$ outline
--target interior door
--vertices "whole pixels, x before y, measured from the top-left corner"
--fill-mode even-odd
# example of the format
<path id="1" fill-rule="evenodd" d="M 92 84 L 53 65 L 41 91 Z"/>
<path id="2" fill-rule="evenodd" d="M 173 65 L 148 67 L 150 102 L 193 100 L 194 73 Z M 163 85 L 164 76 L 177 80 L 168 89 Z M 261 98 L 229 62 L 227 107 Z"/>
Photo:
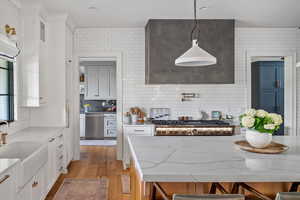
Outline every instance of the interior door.
<path id="1" fill-rule="evenodd" d="M 271 113 L 277 113 L 284 116 L 284 61 L 261 61 L 252 63 L 252 107 L 258 109 L 263 109 Z M 280 129 L 275 133 L 278 135 L 284 135 L 284 125 L 282 125 Z"/>

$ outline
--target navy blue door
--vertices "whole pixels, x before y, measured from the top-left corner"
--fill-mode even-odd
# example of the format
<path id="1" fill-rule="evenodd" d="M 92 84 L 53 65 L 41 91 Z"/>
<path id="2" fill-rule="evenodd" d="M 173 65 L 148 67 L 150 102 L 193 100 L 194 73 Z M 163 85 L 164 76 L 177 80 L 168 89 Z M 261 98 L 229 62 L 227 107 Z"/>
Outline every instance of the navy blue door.
<path id="1" fill-rule="evenodd" d="M 260 61 L 252 63 L 252 107 L 258 109 L 263 109 L 269 112 L 273 113 L 277 113 L 284 116 L 284 61 Z M 284 135 L 284 125 L 282 125 L 280 129 L 274 134 L 279 135 Z"/>

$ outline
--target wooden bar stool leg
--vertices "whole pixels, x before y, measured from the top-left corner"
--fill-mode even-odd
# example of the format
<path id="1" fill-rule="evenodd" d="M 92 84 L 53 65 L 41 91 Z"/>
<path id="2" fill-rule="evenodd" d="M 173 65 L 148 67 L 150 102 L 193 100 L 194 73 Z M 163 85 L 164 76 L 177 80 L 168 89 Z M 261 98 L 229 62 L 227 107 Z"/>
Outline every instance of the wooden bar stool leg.
<path id="1" fill-rule="evenodd" d="M 227 192 L 226 189 L 219 183 L 212 183 L 209 194 L 216 194 L 216 190 L 220 191 L 222 194 L 229 194 L 228 190 Z"/>
<path id="2" fill-rule="evenodd" d="M 231 191 L 231 194 L 238 194 L 239 192 L 239 183 L 234 183 Z"/>
<path id="3" fill-rule="evenodd" d="M 167 194 L 159 184 L 159 183 L 154 182 L 153 185 L 156 189 L 158 193 L 162 196 L 163 200 L 171 200 L 167 195 Z"/>
<path id="4" fill-rule="evenodd" d="M 294 182 L 294 184 L 293 182 L 289 191 L 290 192 L 297 192 L 298 190 L 298 188 L 300 184 L 300 182 Z"/>
<path id="5" fill-rule="evenodd" d="M 251 187 L 248 185 L 244 183 L 239 183 L 239 186 L 253 194 L 260 199 L 265 200 L 272 200 L 272 199 L 266 196 L 258 191 L 252 187 Z"/>
<path id="6" fill-rule="evenodd" d="M 212 183 L 209 193 L 210 194 L 216 194 L 216 183 Z"/>
<path id="7" fill-rule="evenodd" d="M 152 187 L 150 196 L 151 200 L 156 200 L 156 188 L 152 183 L 151 189 Z"/>

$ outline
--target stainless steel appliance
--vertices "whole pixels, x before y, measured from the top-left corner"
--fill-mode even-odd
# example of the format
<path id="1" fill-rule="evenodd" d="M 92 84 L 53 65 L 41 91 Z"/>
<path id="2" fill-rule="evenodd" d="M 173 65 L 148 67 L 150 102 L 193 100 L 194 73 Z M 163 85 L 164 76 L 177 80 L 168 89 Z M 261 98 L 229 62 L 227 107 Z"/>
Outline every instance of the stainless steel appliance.
<path id="1" fill-rule="evenodd" d="M 86 121 L 85 138 L 88 139 L 95 140 L 104 139 L 104 113 L 100 113 L 94 112 L 91 113 L 87 112 L 86 115 Z"/>
<path id="2" fill-rule="evenodd" d="M 219 120 L 189 120 L 185 121 L 177 120 L 153 120 L 152 123 L 155 124 L 155 135 L 158 136 L 230 136 L 234 134 L 234 132 L 235 126 L 233 126 L 226 122 Z"/>

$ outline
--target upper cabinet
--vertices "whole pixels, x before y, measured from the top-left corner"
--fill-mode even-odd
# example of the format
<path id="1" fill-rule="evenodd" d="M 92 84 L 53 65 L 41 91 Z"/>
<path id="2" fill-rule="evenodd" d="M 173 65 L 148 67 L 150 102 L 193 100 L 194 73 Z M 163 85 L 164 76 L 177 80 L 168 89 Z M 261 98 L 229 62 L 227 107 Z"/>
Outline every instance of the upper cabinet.
<path id="1" fill-rule="evenodd" d="M 37 107 L 41 105 L 46 103 L 46 94 L 44 89 L 45 85 L 44 81 L 46 80 L 46 72 L 45 73 L 47 62 L 47 26 L 46 21 L 42 18 L 41 14 L 42 10 L 40 6 L 28 5 L 24 5 L 22 8 L 23 32 L 23 44 L 21 49 L 22 51 L 22 81 L 21 85 L 22 89 L 22 100 L 21 105 L 27 107 Z"/>
<path id="2" fill-rule="evenodd" d="M 175 59 L 191 48 L 192 44 L 190 36 L 194 24 L 193 20 L 164 20 L 149 20 L 149 21 L 146 27 L 146 33 L 145 37 L 146 41 L 146 70 L 145 79 L 147 84 L 234 84 L 234 20 L 199 20 L 200 28 L 199 38 L 198 39 L 200 47 L 216 57 L 217 59 L 217 64 L 215 65 L 199 67 L 183 67 L 175 66 Z"/>
<path id="3" fill-rule="evenodd" d="M 88 100 L 103 100 L 116 99 L 116 72 L 115 68 L 110 66 L 106 67 L 102 66 L 90 66 L 86 67 L 86 80 L 85 99 Z"/>

